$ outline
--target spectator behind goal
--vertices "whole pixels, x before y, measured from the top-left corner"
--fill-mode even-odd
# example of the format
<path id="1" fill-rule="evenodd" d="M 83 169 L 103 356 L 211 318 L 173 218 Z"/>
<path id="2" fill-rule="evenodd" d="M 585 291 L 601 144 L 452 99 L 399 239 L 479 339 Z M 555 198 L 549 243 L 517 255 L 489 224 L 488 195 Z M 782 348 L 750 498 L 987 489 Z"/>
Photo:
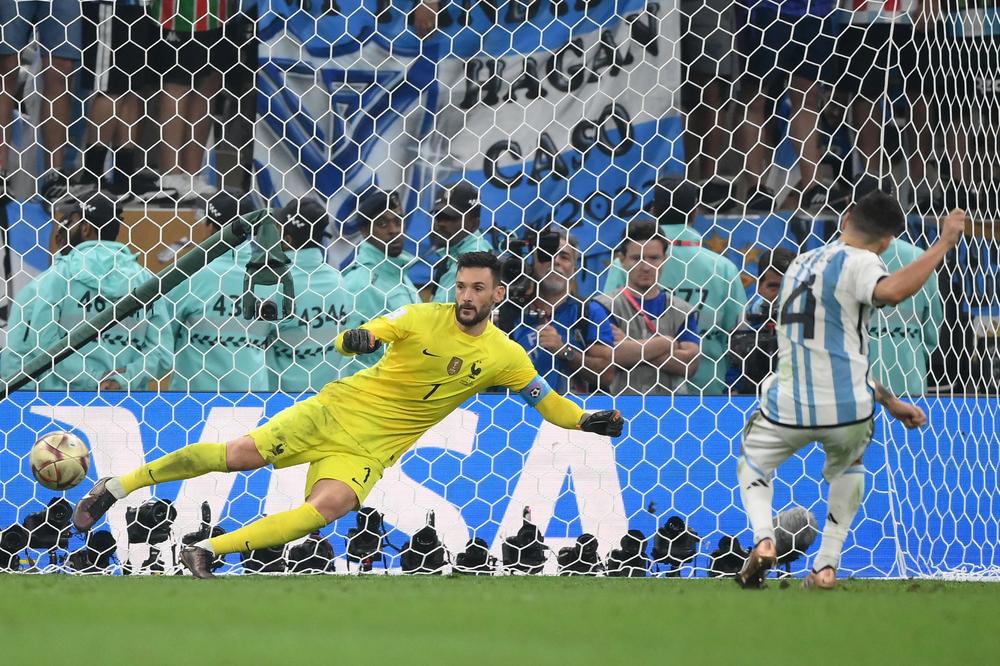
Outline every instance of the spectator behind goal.
<path id="1" fill-rule="evenodd" d="M 422 288 L 428 299 L 438 303 L 450 303 L 455 301 L 455 282 L 457 274 L 457 260 L 463 253 L 479 251 L 493 251 L 491 245 L 483 236 L 480 230 L 481 219 L 480 214 L 481 210 L 477 188 L 466 180 L 459 182 L 439 192 L 434 203 L 432 215 L 432 240 L 440 255 L 433 268 L 431 284 Z"/>
<path id="2" fill-rule="evenodd" d="M 579 294 L 575 276 L 580 259 L 580 253 L 576 239 L 563 232 L 561 244 L 553 255 L 549 273 L 539 282 L 535 299 L 509 338 L 525 347 L 537 372 L 556 390 L 588 393 L 601 388 L 607 390 L 614 384 L 616 371 L 612 363 L 614 340 L 610 312 L 594 298 L 585 298 Z"/>
<path id="3" fill-rule="evenodd" d="M 57 222 L 66 228 L 67 251 L 30 285 L 19 293 L 12 310 L 7 347 L 3 353 L 2 374 L 9 376 L 21 370 L 25 363 L 109 308 L 119 299 L 154 275 L 140 265 L 128 247 L 115 241 L 121 224 L 113 201 L 101 194 L 93 194 L 86 198 L 64 197 L 54 209 Z M 131 389 L 144 390 L 150 381 L 161 377 L 168 371 L 170 359 L 170 324 L 166 302 L 157 301 L 102 332 L 99 337 L 62 361 L 38 382 L 39 390 L 80 391 Z"/>
<path id="4" fill-rule="evenodd" d="M 354 262 L 342 274 L 342 289 L 351 297 L 345 328 L 352 329 L 406 305 L 420 302 L 417 290 L 405 272 L 415 259 L 404 250 L 404 220 L 398 194 L 373 187 L 360 198 L 357 216 L 361 233 L 365 235 L 365 241 L 360 244 Z M 346 358 L 343 373 L 348 375 L 373 365 L 384 355 L 384 348 L 375 352 Z"/>
<path id="5" fill-rule="evenodd" d="M 687 377 L 695 372 L 699 363 L 700 343 L 697 333 L 697 314 L 687 303 L 664 290 L 658 284 L 659 269 L 666 258 L 668 240 L 658 233 L 655 220 L 634 221 L 628 226 L 618 251 L 628 275 L 628 284 L 613 296 L 597 295 L 595 300 L 609 309 L 615 322 L 614 362 L 617 372 L 610 391 L 613 395 L 624 394 L 634 395 L 672 393 L 681 387 Z"/>
<path id="6" fill-rule="evenodd" d="M 272 374 L 271 389 L 292 393 L 318 391 L 326 384 L 339 378 L 345 357 L 337 352 L 334 345 L 351 304 L 351 297 L 341 289 L 341 275 L 325 261 L 322 239 L 330 221 L 325 207 L 315 199 L 292 200 L 279 213 L 286 253 L 290 257 L 294 294 L 292 316 L 278 321 L 277 337 L 266 351 L 267 365 Z"/>
<path id="7" fill-rule="evenodd" d="M 674 178 L 664 178 L 657 184 L 650 210 L 659 223 L 660 231 L 670 242 L 667 258 L 660 272 L 660 285 L 676 297 L 683 299 L 698 312 L 698 331 L 701 341 L 701 354 L 697 371 L 688 381 L 686 392 L 697 394 L 722 394 L 727 392 L 728 355 L 730 334 L 739 324 L 746 302 L 746 294 L 737 267 L 733 262 L 703 246 L 700 234 L 688 225 L 696 217 L 700 192 L 694 184 Z M 626 285 L 627 276 L 619 260 L 615 260 L 608 273 L 603 291 L 611 297 Z"/>
<path id="8" fill-rule="evenodd" d="M 269 384 L 264 348 L 275 335 L 275 322 L 244 318 L 243 299 L 247 264 L 251 256 L 250 242 L 246 242 L 222 255 L 167 294 L 174 327 L 174 368 L 170 382 L 170 391 L 238 392 L 267 391 Z M 221 191 L 208 201 L 204 222 L 213 233 L 243 211 L 240 204 L 247 198 Z"/>

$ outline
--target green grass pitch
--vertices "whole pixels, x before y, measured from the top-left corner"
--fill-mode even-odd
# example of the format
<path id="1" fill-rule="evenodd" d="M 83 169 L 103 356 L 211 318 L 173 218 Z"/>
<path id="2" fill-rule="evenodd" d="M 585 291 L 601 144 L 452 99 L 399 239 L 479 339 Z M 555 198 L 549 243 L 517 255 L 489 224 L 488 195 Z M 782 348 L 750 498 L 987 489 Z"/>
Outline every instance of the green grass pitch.
<path id="1" fill-rule="evenodd" d="M 644 579 L 397 577 L 236 577 L 209 582 L 179 577 L 92 577 L 1 575 L 0 580 L 0 662 L 7 664 L 90 663 L 113 664 L 470 664 L 724 664 L 977 664 L 1000 663 L 1000 640 L 995 632 L 1000 611 L 1000 585 L 927 581 L 847 581 L 834 592 L 807 592 L 772 581 L 764 591 L 742 591 L 731 581 Z"/>

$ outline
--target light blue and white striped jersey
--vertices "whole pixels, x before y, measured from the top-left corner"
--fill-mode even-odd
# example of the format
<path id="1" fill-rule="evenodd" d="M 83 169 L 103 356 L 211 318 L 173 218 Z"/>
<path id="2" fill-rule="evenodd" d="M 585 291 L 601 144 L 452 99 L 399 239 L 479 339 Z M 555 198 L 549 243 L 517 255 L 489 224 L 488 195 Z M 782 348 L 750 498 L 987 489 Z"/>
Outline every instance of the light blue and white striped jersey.
<path id="1" fill-rule="evenodd" d="M 761 411 L 768 420 L 787 426 L 808 428 L 836 426 L 866 420 L 872 416 L 874 408 L 872 389 L 869 385 L 868 333 L 873 293 L 877 282 L 888 274 L 885 264 L 875 253 L 836 242 L 803 254 L 793 261 L 785 276 L 779 297 L 778 369 L 761 384 Z"/>

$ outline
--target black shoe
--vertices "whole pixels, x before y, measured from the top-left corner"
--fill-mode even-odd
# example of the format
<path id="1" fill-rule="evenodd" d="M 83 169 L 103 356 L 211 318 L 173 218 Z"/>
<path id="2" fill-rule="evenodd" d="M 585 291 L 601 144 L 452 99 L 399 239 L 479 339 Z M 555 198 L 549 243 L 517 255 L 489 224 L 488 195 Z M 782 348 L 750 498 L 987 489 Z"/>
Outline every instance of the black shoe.
<path id="1" fill-rule="evenodd" d="M 811 186 L 802 192 L 799 199 L 799 209 L 809 212 L 817 213 L 823 210 L 829 206 L 829 190 L 824 186 L 818 183 Z"/>
<path id="2" fill-rule="evenodd" d="M 184 546 L 180 552 L 180 559 L 182 563 L 196 579 L 212 579 L 217 577 L 211 571 L 211 567 L 214 560 L 214 555 L 206 549 L 195 546 Z"/>
<path id="3" fill-rule="evenodd" d="M 762 212 L 769 213 L 774 210 L 776 196 L 775 192 L 765 186 L 759 185 L 748 192 L 745 205 L 746 210 L 752 212 Z"/>
<path id="4" fill-rule="evenodd" d="M 701 203 L 704 208 L 714 211 L 719 211 L 731 209 L 736 201 L 734 183 L 720 177 L 716 177 L 704 182 L 701 186 Z"/>
<path id="5" fill-rule="evenodd" d="M 105 477 L 96 482 L 94 486 L 79 502 L 74 510 L 72 518 L 74 528 L 80 533 L 84 533 L 90 530 L 93 526 L 114 504 L 117 500 L 111 492 L 106 488 L 106 484 L 113 477 Z"/>

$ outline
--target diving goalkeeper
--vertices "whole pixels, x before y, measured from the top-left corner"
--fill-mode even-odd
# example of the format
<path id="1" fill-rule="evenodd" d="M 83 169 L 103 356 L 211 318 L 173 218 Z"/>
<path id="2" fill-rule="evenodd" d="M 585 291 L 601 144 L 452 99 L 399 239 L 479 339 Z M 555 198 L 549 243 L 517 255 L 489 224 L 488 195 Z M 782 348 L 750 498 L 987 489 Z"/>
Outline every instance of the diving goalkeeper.
<path id="1" fill-rule="evenodd" d="M 232 532 L 183 547 L 180 559 L 196 578 L 213 578 L 210 566 L 215 555 L 279 546 L 306 535 L 358 508 L 387 468 L 396 463 L 413 443 L 471 396 L 496 385 L 516 391 L 548 421 L 562 427 L 615 437 L 621 434 L 624 420 L 616 409 L 589 413 L 553 391 L 535 370 L 525 350 L 492 324 L 489 315 L 504 297 L 498 257 L 485 251 L 462 254 L 457 263 L 456 304 L 412 304 L 341 333 L 334 342 L 338 351 L 347 355 L 371 353 L 387 344 L 387 352 L 377 364 L 350 377 L 327 384 L 317 395 L 290 406 L 249 434 L 225 443 L 205 442 L 189 445 L 124 475 L 100 479 L 77 506 L 72 517 L 76 529 L 86 533 L 114 503 L 139 488 L 216 472 L 248 471 L 268 465 L 280 468 L 309 463 L 304 504 L 292 510 L 267 516 Z"/>

